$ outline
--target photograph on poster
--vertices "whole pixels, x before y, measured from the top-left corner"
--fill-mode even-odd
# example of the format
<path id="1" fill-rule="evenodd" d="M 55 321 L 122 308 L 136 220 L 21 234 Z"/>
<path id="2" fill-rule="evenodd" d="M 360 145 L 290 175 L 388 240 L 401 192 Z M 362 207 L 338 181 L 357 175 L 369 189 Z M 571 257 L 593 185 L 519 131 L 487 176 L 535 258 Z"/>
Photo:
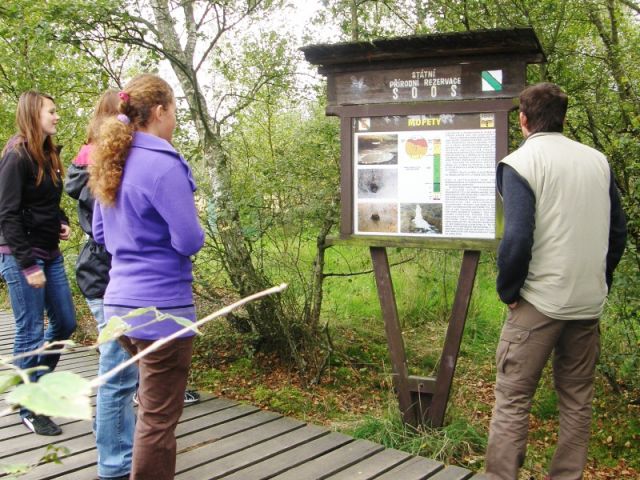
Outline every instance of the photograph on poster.
<path id="1" fill-rule="evenodd" d="M 360 169 L 358 172 L 358 194 L 359 198 L 374 199 L 395 199 L 398 195 L 398 177 L 396 168 L 386 169 L 374 168 L 376 169 Z"/>
<path id="2" fill-rule="evenodd" d="M 358 203 L 358 231 L 365 232 L 396 233 L 398 230 L 398 208 L 397 203 L 367 203 Z"/>
<path id="3" fill-rule="evenodd" d="M 357 144 L 358 152 L 358 164 L 363 165 L 392 165 L 397 164 L 398 152 L 398 138 L 396 134 L 367 134 L 365 135 L 359 135 Z"/>
<path id="4" fill-rule="evenodd" d="M 437 235 L 442 234 L 442 203 L 423 204 L 417 203 L 409 203 L 407 204 L 401 204 L 400 217 L 400 233 L 420 234 Z"/>

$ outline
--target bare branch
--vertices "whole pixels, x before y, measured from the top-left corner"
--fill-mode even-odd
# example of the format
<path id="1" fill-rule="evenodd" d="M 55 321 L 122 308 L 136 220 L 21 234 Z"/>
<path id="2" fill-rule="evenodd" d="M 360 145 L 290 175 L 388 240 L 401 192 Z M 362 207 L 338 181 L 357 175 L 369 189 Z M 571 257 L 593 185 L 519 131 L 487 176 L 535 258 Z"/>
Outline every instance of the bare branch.
<path id="1" fill-rule="evenodd" d="M 640 14 L 640 4 L 637 3 L 632 0 L 617 0 L 624 5 L 630 8 L 635 12 Z"/>
<path id="2" fill-rule="evenodd" d="M 195 66 L 194 71 L 198 72 L 224 33 L 232 29 L 245 19 L 255 12 L 260 2 L 256 2 L 256 4 L 250 7 L 235 20 L 227 24 L 227 11 L 223 5 L 222 10 L 222 18 L 220 18 L 220 14 L 216 7 L 216 14 L 218 17 L 218 27 L 215 35 L 209 42 L 209 44 L 202 56 Z"/>
<path id="3" fill-rule="evenodd" d="M 194 323 L 190 326 L 181 329 L 169 336 L 154 342 L 148 347 L 138 353 L 108 372 L 96 378 L 90 382 L 90 387 L 95 388 L 104 384 L 108 378 L 134 364 L 141 358 L 154 351 L 173 340 L 187 333 L 196 331 L 201 326 L 217 318 L 227 316 L 232 312 L 248 303 L 273 294 L 282 292 L 287 288 L 287 284 L 283 284 L 267 289 L 244 298 L 213 313 Z"/>
<path id="4" fill-rule="evenodd" d="M 184 51 L 185 56 L 192 60 L 195 52 L 195 48 L 197 41 L 197 33 L 193 5 L 191 1 L 187 1 L 183 3 L 183 9 L 185 17 L 185 22 L 187 33 L 187 42 Z"/>
<path id="5" fill-rule="evenodd" d="M 341 273 L 326 273 L 322 275 L 325 277 L 346 277 L 364 275 L 369 274 L 375 271 L 371 269 L 369 270 L 361 271 L 357 272 Z M 406 263 L 411 262 L 415 260 L 415 256 L 412 257 L 389 265 L 393 267 Z"/>

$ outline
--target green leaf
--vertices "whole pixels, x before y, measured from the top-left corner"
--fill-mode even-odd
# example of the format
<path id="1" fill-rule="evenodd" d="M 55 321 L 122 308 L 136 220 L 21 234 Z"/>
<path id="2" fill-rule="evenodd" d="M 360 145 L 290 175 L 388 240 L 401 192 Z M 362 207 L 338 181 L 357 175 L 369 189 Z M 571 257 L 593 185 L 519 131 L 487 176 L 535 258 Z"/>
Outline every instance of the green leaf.
<path id="1" fill-rule="evenodd" d="M 8 465 L 0 465 L 0 472 L 4 474 L 8 474 L 21 475 L 27 473 L 32 467 L 27 464 L 10 464 Z"/>
<path id="2" fill-rule="evenodd" d="M 98 344 L 102 344 L 115 339 L 127 332 L 131 328 L 122 318 L 117 316 L 112 316 L 109 320 L 105 328 L 103 328 L 98 337 Z"/>
<path id="3" fill-rule="evenodd" d="M 70 449 L 64 446 L 48 445 L 45 453 L 40 459 L 40 463 L 50 463 L 61 464 L 62 462 L 60 458 L 62 456 L 68 456 L 70 453 Z"/>
<path id="4" fill-rule="evenodd" d="M 7 390 L 12 386 L 20 384 L 22 380 L 21 376 L 15 373 L 8 372 L 0 373 L 0 392 L 3 392 Z"/>
<path id="5" fill-rule="evenodd" d="M 6 396 L 6 402 L 12 405 L 20 405 L 38 414 L 76 419 L 91 420 L 91 406 L 89 396 L 91 392 L 90 384 L 87 380 L 72 372 L 53 372 L 40 378 L 37 383 L 24 384 L 20 385 Z"/>
<path id="6" fill-rule="evenodd" d="M 127 313 L 123 318 L 130 318 L 144 315 L 145 314 L 151 312 L 156 312 L 156 308 L 154 307 L 142 307 L 133 310 Z"/>

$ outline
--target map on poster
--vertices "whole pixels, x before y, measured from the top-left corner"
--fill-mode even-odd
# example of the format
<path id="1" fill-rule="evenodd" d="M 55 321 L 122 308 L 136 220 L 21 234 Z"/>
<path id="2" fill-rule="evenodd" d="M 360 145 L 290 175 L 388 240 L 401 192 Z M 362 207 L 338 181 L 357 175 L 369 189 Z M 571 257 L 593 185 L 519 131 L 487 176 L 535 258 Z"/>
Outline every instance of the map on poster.
<path id="1" fill-rule="evenodd" d="M 496 146 L 495 120 L 493 113 L 477 114 L 452 114 L 370 117 L 356 119 L 354 123 L 354 233 L 365 235 L 382 235 L 494 239 L 495 235 L 496 192 L 495 187 Z"/>

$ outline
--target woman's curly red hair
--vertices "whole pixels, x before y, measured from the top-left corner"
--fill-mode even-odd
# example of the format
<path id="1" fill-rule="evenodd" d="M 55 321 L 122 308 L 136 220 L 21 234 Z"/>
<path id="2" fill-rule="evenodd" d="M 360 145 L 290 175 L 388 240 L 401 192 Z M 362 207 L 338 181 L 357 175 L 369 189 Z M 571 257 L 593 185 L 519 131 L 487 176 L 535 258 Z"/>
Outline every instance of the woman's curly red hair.
<path id="1" fill-rule="evenodd" d="M 105 205 L 115 205 L 126 161 L 135 131 L 148 125 L 151 118 L 152 109 L 159 105 L 167 108 L 174 100 L 173 91 L 168 83 L 157 75 L 149 74 L 142 74 L 133 78 L 124 88 L 125 95 L 120 96 L 121 100 L 117 110 L 128 117 L 130 121 L 128 125 L 115 117 L 108 118 L 103 122 L 97 135 L 92 153 L 93 164 L 90 168 L 89 186 L 95 198 Z"/>

